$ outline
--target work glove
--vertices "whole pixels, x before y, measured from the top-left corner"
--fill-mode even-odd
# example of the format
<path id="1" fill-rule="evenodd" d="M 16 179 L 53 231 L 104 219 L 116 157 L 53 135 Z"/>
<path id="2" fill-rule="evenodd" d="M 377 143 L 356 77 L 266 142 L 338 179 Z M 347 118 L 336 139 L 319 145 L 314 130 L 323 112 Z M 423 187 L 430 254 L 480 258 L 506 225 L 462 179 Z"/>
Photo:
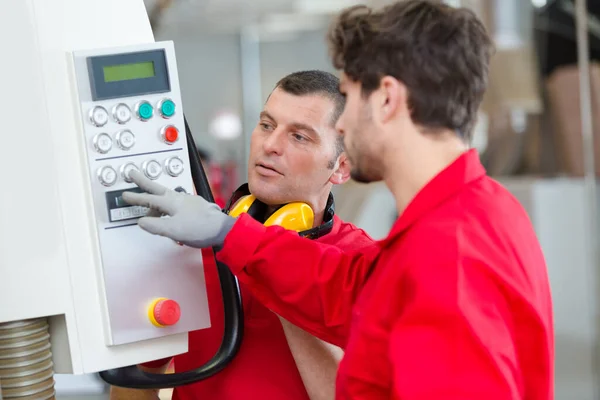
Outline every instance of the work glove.
<path id="1" fill-rule="evenodd" d="M 124 201 L 130 204 L 149 208 L 148 213 L 138 221 L 138 225 L 144 230 L 152 234 L 163 236 L 174 240 L 185 245 L 196 248 L 221 247 L 227 234 L 228 234 L 236 220 L 222 212 L 218 205 L 209 202 L 200 196 L 182 193 L 167 188 L 146 178 L 141 172 L 133 170 L 128 174 L 133 182 L 146 193 L 124 192 L 122 196 Z"/>

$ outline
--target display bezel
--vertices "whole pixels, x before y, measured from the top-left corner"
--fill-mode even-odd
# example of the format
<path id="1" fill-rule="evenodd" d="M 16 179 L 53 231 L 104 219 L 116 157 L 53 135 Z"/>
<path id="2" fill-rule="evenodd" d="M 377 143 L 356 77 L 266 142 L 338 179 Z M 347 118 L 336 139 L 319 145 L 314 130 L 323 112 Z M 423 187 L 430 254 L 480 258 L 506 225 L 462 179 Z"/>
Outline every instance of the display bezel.
<path id="1" fill-rule="evenodd" d="M 169 72 L 164 49 L 146 51 L 116 54 L 88 57 L 87 60 L 90 82 L 91 94 L 94 101 L 159 93 L 170 92 L 170 87 Z M 154 77 L 143 78 L 110 82 L 105 82 L 104 77 L 104 67 L 125 64 L 141 63 L 142 62 L 153 62 L 155 73 Z"/>

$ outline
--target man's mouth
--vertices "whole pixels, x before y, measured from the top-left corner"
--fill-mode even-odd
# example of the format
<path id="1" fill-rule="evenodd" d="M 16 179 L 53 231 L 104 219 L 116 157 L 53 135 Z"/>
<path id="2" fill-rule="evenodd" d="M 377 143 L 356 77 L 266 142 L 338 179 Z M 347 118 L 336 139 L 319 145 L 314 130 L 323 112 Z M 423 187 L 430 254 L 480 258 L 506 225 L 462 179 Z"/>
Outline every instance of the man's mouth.
<path id="1" fill-rule="evenodd" d="M 278 171 L 275 167 L 269 164 L 263 163 L 257 163 L 256 166 L 259 173 L 259 174 L 268 176 L 283 175 L 282 173 Z"/>

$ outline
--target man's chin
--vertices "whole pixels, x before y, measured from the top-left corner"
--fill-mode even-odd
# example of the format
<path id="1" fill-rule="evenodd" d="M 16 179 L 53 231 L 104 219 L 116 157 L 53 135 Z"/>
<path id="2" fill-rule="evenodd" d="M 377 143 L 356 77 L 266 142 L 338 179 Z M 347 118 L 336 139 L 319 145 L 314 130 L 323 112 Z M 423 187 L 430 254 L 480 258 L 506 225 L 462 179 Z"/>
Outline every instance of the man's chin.
<path id="1" fill-rule="evenodd" d="M 256 173 L 257 172 L 253 172 L 248 178 L 248 183 L 250 191 L 253 193 L 257 191 L 271 192 L 271 187 L 277 187 L 281 186 L 276 177 L 266 177 Z"/>
<path id="2" fill-rule="evenodd" d="M 281 181 L 284 176 L 279 174 L 268 175 L 264 175 L 257 172 L 253 171 L 251 176 L 249 178 L 249 183 L 253 183 L 255 187 L 266 185 L 281 185 Z"/>
<path id="3" fill-rule="evenodd" d="M 249 189 L 252 194 L 260 201 L 268 205 L 276 205 L 285 204 L 285 200 L 276 190 L 279 188 L 272 188 L 273 190 L 269 187 L 270 185 L 264 183 L 259 181 L 260 182 L 249 182 Z"/>

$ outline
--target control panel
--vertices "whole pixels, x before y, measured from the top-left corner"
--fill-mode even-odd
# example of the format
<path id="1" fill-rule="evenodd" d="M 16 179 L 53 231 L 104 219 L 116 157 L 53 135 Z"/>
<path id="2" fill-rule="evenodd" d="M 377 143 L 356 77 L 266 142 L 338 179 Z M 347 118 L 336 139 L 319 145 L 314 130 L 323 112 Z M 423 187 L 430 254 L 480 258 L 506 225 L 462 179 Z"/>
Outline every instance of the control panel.
<path id="1" fill-rule="evenodd" d="M 191 176 L 175 54 L 172 42 L 161 42 L 140 46 L 72 53 L 82 131 L 81 135 L 90 179 L 93 207 L 100 248 L 102 288 L 100 289 L 106 300 L 106 337 L 108 345 L 116 345 L 209 327 L 209 318 L 201 252 L 185 247 L 165 238 L 148 234 L 137 226 L 137 220 L 146 214 L 147 208 L 126 204 L 121 197 L 124 191 L 141 191 L 131 181 L 129 174 L 132 170 L 141 171 L 148 178 L 175 190 L 193 193 L 193 182 Z"/>

